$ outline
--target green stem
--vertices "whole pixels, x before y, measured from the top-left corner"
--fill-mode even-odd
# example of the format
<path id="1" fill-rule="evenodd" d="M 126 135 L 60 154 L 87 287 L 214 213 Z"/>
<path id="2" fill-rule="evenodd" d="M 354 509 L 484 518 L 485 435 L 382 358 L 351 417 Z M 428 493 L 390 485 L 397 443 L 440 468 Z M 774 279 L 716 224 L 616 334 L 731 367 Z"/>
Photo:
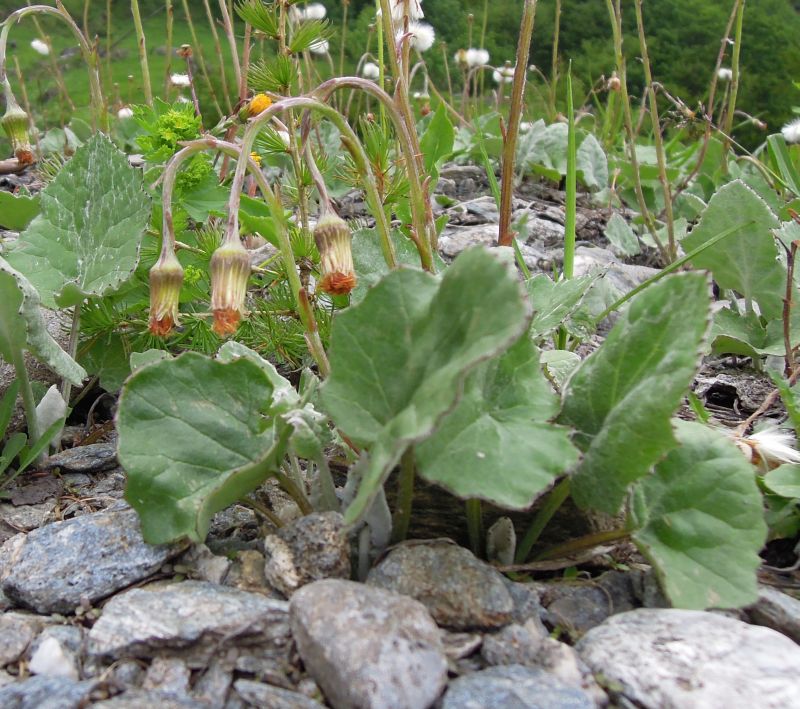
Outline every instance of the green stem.
<path id="1" fill-rule="evenodd" d="M 740 79 L 740 57 L 742 41 L 743 23 L 743 18 L 745 6 L 745 0 L 741 0 L 737 8 L 735 31 L 732 58 L 732 75 L 730 85 L 729 98 L 723 131 L 725 136 L 725 148 L 724 155 L 726 155 L 731 143 L 732 129 Z M 725 159 L 727 165 L 727 157 Z"/>
<path id="2" fill-rule="evenodd" d="M 249 507 L 263 516 L 274 526 L 279 529 L 284 526 L 283 521 L 275 513 L 253 497 L 251 496 L 245 496 L 238 501 L 245 506 Z"/>
<path id="3" fill-rule="evenodd" d="M 583 536 L 549 548 L 545 550 L 540 554 L 535 557 L 535 560 L 541 560 L 558 558 L 563 557 L 609 542 L 627 538 L 631 533 L 631 529 L 617 529 L 603 532 L 599 532 Z"/>
<path id="4" fill-rule="evenodd" d="M 143 86 L 145 101 L 149 107 L 153 105 L 153 99 L 149 68 L 147 56 L 146 43 L 146 38 L 143 29 L 138 0 L 131 0 L 131 8 L 137 39 L 139 56 L 143 82 Z"/>
<path id="5" fill-rule="evenodd" d="M 79 340 L 80 330 L 80 319 L 81 303 L 74 305 L 73 311 L 71 327 L 67 350 L 69 355 L 74 359 L 76 358 Z M 72 385 L 68 380 L 64 379 L 62 382 L 61 390 L 62 398 L 69 407 Z"/>
<path id="6" fill-rule="evenodd" d="M 511 246 L 513 235 L 511 228 L 515 154 L 523 101 L 531 39 L 533 30 L 537 0 L 525 0 L 517 48 L 514 76 L 509 114 L 503 145 L 501 175 L 501 201 L 499 219 L 499 229 L 498 246 Z"/>
<path id="7" fill-rule="evenodd" d="M 538 540 L 543 530 L 570 494 L 570 478 L 566 477 L 549 492 L 543 506 L 538 510 L 534 519 L 517 549 L 515 559 L 517 564 L 525 563 L 534 545 Z"/>
<path id="8" fill-rule="evenodd" d="M 407 536 L 412 511 L 415 476 L 415 463 L 414 446 L 409 446 L 401 456 L 396 510 L 393 520 L 393 528 L 392 543 L 398 543 L 405 540 Z"/>
<path id="9" fill-rule="evenodd" d="M 483 551 L 483 532 L 482 505 L 480 499 L 472 498 L 465 501 L 465 509 L 470 546 L 474 555 L 480 557 Z"/>
<path id="10" fill-rule="evenodd" d="M 311 514 L 314 511 L 309 502 L 304 491 L 287 475 L 280 471 L 275 474 L 276 479 L 283 490 L 295 501 L 303 515 Z"/>
<path id="11" fill-rule="evenodd" d="M 567 158 L 567 168 L 565 189 L 566 193 L 565 212 L 565 236 L 563 270 L 563 279 L 571 279 L 574 274 L 574 262 L 576 243 L 577 189 L 577 153 L 571 73 L 571 63 L 567 75 L 567 107 L 568 129 Z"/>
<path id="12" fill-rule="evenodd" d="M 164 83 L 165 96 L 167 96 L 170 88 L 170 78 L 172 71 L 173 43 L 173 33 L 174 17 L 173 0 L 165 0 L 166 26 L 166 59 Z"/>
<path id="13" fill-rule="evenodd" d="M 27 422 L 28 434 L 28 439 L 31 444 L 39 440 L 40 436 L 40 432 L 34 397 L 31 384 L 25 364 L 24 357 L 22 350 L 16 350 L 12 352 L 13 363 L 17 379 L 20 384 L 20 391 L 23 401 L 23 406 Z"/>
<path id="14" fill-rule="evenodd" d="M 558 66 L 559 46 L 560 28 L 561 0 L 556 0 L 554 14 L 554 33 L 551 60 L 551 75 L 549 83 L 549 103 L 550 121 L 555 120 L 557 114 L 556 105 L 556 97 L 558 81 Z"/>
<path id="15" fill-rule="evenodd" d="M 220 105 L 208 72 L 204 56 L 202 50 L 202 45 L 199 43 L 192 17 L 187 0 L 182 0 L 183 9 L 192 40 L 192 50 L 204 79 L 213 103 L 220 117 L 223 117 L 223 111 Z"/>

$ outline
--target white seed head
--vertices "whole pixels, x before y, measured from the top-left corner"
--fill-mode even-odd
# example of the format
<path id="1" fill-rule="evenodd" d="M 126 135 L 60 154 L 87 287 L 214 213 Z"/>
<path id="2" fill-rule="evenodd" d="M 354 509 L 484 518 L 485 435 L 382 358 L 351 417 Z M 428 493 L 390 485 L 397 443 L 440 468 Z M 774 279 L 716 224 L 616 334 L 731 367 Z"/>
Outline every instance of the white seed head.
<path id="1" fill-rule="evenodd" d="M 324 55 L 328 53 L 329 49 L 329 41 L 324 39 L 317 41 L 309 46 L 309 50 L 313 53 L 319 55 Z"/>
<path id="2" fill-rule="evenodd" d="M 717 72 L 717 78 L 721 81 L 728 81 L 732 80 L 733 74 L 732 69 L 725 67 L 720 67 Z"/>
<path id="3" fill-rule="evenodd" d="M 795 447 L 795 437 L 789 432 L 773 426 L 768 426 L 748 436 L 745 440 L 752 446 L 759 457 L 771 466 L 775 466 L 787 463 L 800 463 L 800 453 Z"/>
<path id="4" fill-rule="evenodd" d="M 409 23 L 409 30 L 411 46 L 420 52 L 425 52 L 433 46 L 435 39 L 435 30 L 430 24 L 414 21 Z M 398 43 L 402 35 L 402 30 L 399 30 L 397 37 Z"/>
<path id="5" fill-rule="evenodd" d="M 361 73 L 364 78 L 373 80 L 377 80 L 380 75 L 380 69 L 378 65 L 372 62 L 367 62 L 363 65 Z"/>
<path id="6" fill-rule="evenodd" d="M 325 18 L 327 13 L 325 6 L 320 3 L 311 3 L 301 10 L 301 18 L 307 20 L 321 20 Z"/>
<path id="7" fill-rule="evenodd" d="M 118 118 L 122 120 L 128 119 L 133 117 L 133 110 L 129 107 L 126 106 L 119 109 L 117 113 Z"/>
<path id="8" fill-rule="evenodd" d="M 492 77 L 496 84 L 513 83 L 515 68 L 510 66 L 505 66 L 494 70 Z"/>
<path id="9" fill-rule="evenodd" d="M 487 50 L 480 48 L 471 48 L 466 51 L 466 62 L 469 68 L 487 65 L 490 60 L 490 56 Z"/>
<path id="10" fill-rule="evenodd" d="M 800 143 L 800 118 L 797 118 L 784 125 L 781 130 L 783 136 L 787 143 Z"/>
<path id="11" fill-rule="evenodd" d="M 43 41 L 39 39 L 33 39 L 30 45 L 32 49 L 42 56 L 46 56 L 50 54 L 50 49 L 48 45 Z"/>
<path id="12" fill-rule="evenodd" d="M 398 25 L 402 25 L 406 12 L 406 4 L 408 7 L 408 16 L 410 21 L 418 20 L 425 16 L 421 8 L 421 4 L 422 0 L 392 0 L 392 19 L 394 24 Z M 376 14 L 379 19 L 382 14 L 380 8 Z"/>
<path id="13" fill-rule="evenodd" d="M 190 86 L 190 79 L 188 74 L 173 73 L 170 77 L 170 81 L 173 86 L 178 87 L 186 87 Z"/>

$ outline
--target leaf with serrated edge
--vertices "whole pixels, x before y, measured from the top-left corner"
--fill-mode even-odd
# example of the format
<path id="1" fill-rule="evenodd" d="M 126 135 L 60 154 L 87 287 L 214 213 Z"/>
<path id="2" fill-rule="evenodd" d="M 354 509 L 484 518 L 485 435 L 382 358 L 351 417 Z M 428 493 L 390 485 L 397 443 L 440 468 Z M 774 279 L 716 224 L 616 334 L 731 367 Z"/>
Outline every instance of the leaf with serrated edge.
<path id="1" fill-rule="evenodd" d="M 13 363 L 14 353 L 23 350 L 27 350 L 57 374 L 78 386 L 86 375 L 85 370 L 66 353 L 50 335 L 40 309 L 39 295 L 29 281 L 20 273 L 12 268 L 4 259 L 0 257 L 0 355 L 9 363 Z"/>
<path id="2" fill-rule="evenodd" d="M 691 252 L 723 231 L 740 224 L 742 228 L 692 258 L 694 267 L 710 270 L 720 287 L 733 289 L 741 294 L 758 302 L 762 314 L 768 319 L 781 318 L 786 279 L 786 267 L 779 259 L 778 249 L 771 230 L 780 227 L 780 222 L 764 201 L 741 181 L 735 180 L 721 187 L 710 200 L 698 224 L 682 242 L 683 251 Z"/>
<path id="3" fill-rule="evenodd" d="M 592 190 L 600 190 L 608 185 L 608 162 L 604 150 L 593 134 L 589 133 L 582 141 L 576 156 L 576 167 L 578 176 L 585 185 Z"/>
<path id="4" fill-rule="evenodd" d="M 575 311 L 581 304 L 588 291 L 603 272 L 596 272 L 579 277 L 554 282 L 545 274 L 538 274 L 534 276 L 525 283 L 534 312 L 534 316 L 530 328 L 531 337 L 537 339 L 545 336 L 563 324 L 567 317 Z"/>
<path id="5" fill-rule="evenodd" d="M 322 406 L 338 426 L 356 444 L 369 449 L 369 462 L 357 493 L 345 516 L 349 524 L 362 516 L 407 445 L 421 441 L 431 434 L 444 414 L 455 405 L 465 375 L 480 362 L 501 353 L 515 341 L 527 327 L 529 311 L 511 267 L 486 250 L 478 248 L 463 252 L 439 280 L 424 271 L 400 270 L 392 272 L 367 293 L 363 301 L 340 314 L 334 322 L 330 352 L 331 374 L 320 392 Z"/>
<path id="6" fill-rule="evenodd" d="M 617 512 L 631 483 L 643 476 L 675 443 L 670 421 L 695 373 L 708 328 L 710 303 L 708 279 L 703 274 L 685 273 L 670 276 L 639 294 L 620 317 L 601 347 L 585 360 L 568 380 L 560 422 L 573 426 L 577 431 L 575 442 L 585 453 L 572 482 L 572 494 L 579 507 L 592 507 L 611 514 Z"/>
<path id="7" fill-rule="evenodd" d="M 12 266 L 25 274 L 38 290 L 46 307 L 70 307 L 90 295 L 103 295 L 113 291 L 131 276 L 137 264 L 141 238 L 149 219 L 150 201 L 143 189 L 141 174 L 128 164 L 127 157 L 102 134 L 98 134 L 80 148 L 49 185 L 41 192 L 41 212 L 21 235 L 7 257 Z"/>
<path id="8" fill-rule="evenodd" d="M 756 571 L 760 565 L 759 551 L 766 540 L 767 529 L 763 519 L 763 506 L 752 468 L 728 437 L 699 423 L 675 420 L 675 430 L 680 446 L 671 451 L 656 467 L 654 473 L 639 482 L 635 491 L 634 523 L 641 527 L 632 535 L 635 543 L 654 565 L 666 594 L 674 606 L 691 609 L 742 607 L 756 600 L 757 592 Z"/>
<path id="9" fill-rule="evenodd" d="M 538 352 L 526 336 L 502 355 L 480 365 L 466 379 L 463 396 L 454 410 L 448 414 L 434 434 L 415 448 L 420 475 L 427 480 L 442 486 L 461 498 L 480 498 L 507 508 L 523 509 L 552 484 L 554 478 L 577 463 L 578 452 L 570 443 L 568 429 L 545 423 L 557 413 L 558 399 L 541 373 Z"/>
<path id="10" fill-rule="evenodd" d="M 172 359 L 164 360 L 141 368 L 132 374 L 123 387 L 118 406 L 119 458 L 128 475 L 125 498 L 139 512 L 144 538 L 151 543 L 163 543 L 185 537 L 200 543 L 205 538 L 211 516 L 254 489 L 274 471 L 283 456 L 290 429 L 279 417 L 271 421 L 262 414 L 272 402 L 273 388 L 265 372 L 246 357 L 225 364 L 191 351 Z"/>

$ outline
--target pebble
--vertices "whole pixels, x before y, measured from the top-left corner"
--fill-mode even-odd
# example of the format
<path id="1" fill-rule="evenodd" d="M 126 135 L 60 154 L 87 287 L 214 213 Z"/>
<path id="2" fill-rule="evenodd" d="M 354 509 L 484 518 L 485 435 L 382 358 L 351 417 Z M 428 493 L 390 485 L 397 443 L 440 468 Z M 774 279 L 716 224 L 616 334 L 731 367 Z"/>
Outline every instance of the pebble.
<path id="1" fill-rule="evenodd" d="M 800 644 L 800 600 L 786 594 L 771 587 L 761 587 L 759 591 L 757 602 L 747 609 L 749 618 L 753 623 L 771 628 L 787 636 L 796 642 Z"/>
<path id="2" fill-rule="evenodd" d="M 595 674 L 599 673 L 621 687 L 620 693 L 629 701 L 643 708 L 688 707 L 695 709 L 715 709 L 726 706 L 765 709 L 795 709 L 799 707 L 798 674 L 800 667 L 800 648 L 788 638 L 768 628 L 750 625 L 716 613 L 666 609 L 641 609 L 613 616 L 586 634 L 575 648 Z"/>
<path id="3" fill-rule="evenodd" d="M 149 707 L 156 707 L 160 709 L 199 709 L 202 705 L 190 698 L 184 699 L 169 696 L 155 691 L 130 690 L 122 694 L 107 700 L 96 702 L 91 705 L 92 709 L 141 709 Z"/>
<path id="4" fill-rule="evenodd" d="M 91 473 L 104 471 L 118 466 L 115 443 L 94 443 L 68 449 L 49 457 L 42 467 L 49 470 L 58 467 L 62 472 L 71 473 Z"/>
<path id="5" fill-rule="evenodd" d="M 142 686 L 143 690 L 153 690 L 181 699 L 187 698 L 189 686 L 191 671 L 185 662 L 177 658 L 156 657 L 152 662 L 146 673 Z"/>
<path id="6" fill-rule="evenodd" d="M 35 636 L 36 630 L 33 623 L 19 614 L 7 613 L 0 616 L 0 667 L 16 662 L 23 654 Z"/>
<path id="7" fill-rule="evenodd" d="M 457 678 L 450 683 L 441 705 L 442 709 L 485 709 L 491 707 L 507 709 L 593 709 L 595 704 L 591 697 L 580 689 L 566 684 L 539 669 L 526 667 L 519 665 L 507 665 L 487 669 Z"/>
<path id="8" fill-rule="evenodd" d="M 234 683 L 235 690 L 244 701 L 255 707 L 268 707 L 272 709 L 324 709 L 324 705 L 304 695 L 297 692 L 250 680 L 240 679 Z"/>
<path id="9" fill-rule="evenodd" d="M 529 666 L 534 664 L 544 639 L 548 636 L 534 624 L 528 627 L 517 624 L 511 624 L 494 634 L 485 636 L 481 649 L 481 655 L 486 663 L 491 666 L 516 664 Z"/>
<path id="10" fill-rule="evenodd" d="M 415 709 L 429 706 L 441 693 L 447 678 L 447 663 L 438 628 L 423 605 L 414 600 L 383 589 L 338 579 L 326 579 L 309 584 L 296 591 L 290 601 L 291 626 L 298 651 L 308 671 L 320 687 L 331 704 L 339 709 Z"/>
<path id="11" fill-rule="evenodd" d="M 265 575 L 268 582 L 287 597 L 303 585 L 325 578 L 350 578 L 351 571 L 349 542 L 346 534 L 342 515 L 335 512 L 309 514 L 280 529 L 274 534 L 268 535 L 264 541 L 265 557 Z"/>
<path id="12" fill-rule="evenodd" d="M 41 613 L 72 613 L 80 604 L 92 603 L 153 574 L 168 560 L 180 552 L 182 547 L 177 545 L 152 546 L 143 541 L 136 512 L 125 505 L 119 505 L 112 509 L 84 515 L 65 521 L 52 523 L 31 532 L 20 540 L 16 537 L 7 541 L 0 553 L 0 578 L 2 591 L 12 601 Z"/>
<path id="13" fill-rule="evenodd" d="M 84 706 L 96 684 L 92 681 L 85 681 L 77 682 L 67 678 L 42 675 L 37 675 L 25 680 L 4 686 L 0 690 L 0 706 L 4 709 L 79 709 Z"/>
<path id="14" fill-rule="evenodd" d="M 399 545 L 390 551 L 369 573 L 366 583 L 412 597 L 424 604 L 438 624 L 453 630 L 496 629 L 512 622 L 515 605 L 500 573 L 475 557 L 469 551 L 446 540 L 438 540 L 427 543 L 408 543 Z"/>
<path id="15" fill-rule="evenodd" d="M 266 645 L 276 654 L 286 653 L 289 639 L 288 607 L 287 602 L 269 599 L 260 594 L 251 593 L 200 581 L 186 581 L 134 589 L 116 596 L 104 606 L 103 614 L 90 630 L 88 643 L 90 655 L 116 658 L 129 657 L 146 657 L 186 649 L 182 657 L 192 667 L 205 666 L 210 659 L 237 642 L 246 645 Z"/>
<path id="16" fill-rule="evenodd" d="M 36 529 L 44 524 L 50 517 L 56 505 L 55 499 L 38 504 L 18 506 L 5 503 L 0 503 L 0 521 L 4 522 L 17 531 L 25 532 Z"/>
<path id="17" fill-rule="evenodd" d="M 67 625 L 55 625 L 46 628 L 37 638 L 31 649 L 30 655 L 29 668 L 33 674 L 63 677 L 78 681 L 80 675 L 79 658 L 83 643 L 83 633 L 81 628 Z"/>

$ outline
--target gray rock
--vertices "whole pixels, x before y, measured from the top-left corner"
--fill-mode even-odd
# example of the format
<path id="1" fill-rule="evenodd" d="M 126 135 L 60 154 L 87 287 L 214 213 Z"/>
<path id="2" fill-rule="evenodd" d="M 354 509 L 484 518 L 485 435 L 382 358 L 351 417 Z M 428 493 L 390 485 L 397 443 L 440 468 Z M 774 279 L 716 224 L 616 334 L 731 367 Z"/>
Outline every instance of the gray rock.
<path id="1" fill-rule="evenodd" d="M 63 677 L 52 677 L 41 675 L 32 677 L 24 681 L 4 686 L 0 691 L 0 706 L 4 709 L 78 709 L 84 706 L 96 683 L 92 681 L 77 682 Z"/>
<path id="2" fill-rule="evenodd" d="M 771 628 L 793 639 L 796 643 L 800 643 L 800 600 L 779 591 L 770 587 L 763 587 L 759 589 L 758 601 L 747 609 L 751 622 Z"/>
<path id="3" fill-rule="evenodd" d="M 478 633 L 467 633 L 442 630 L 441 636 L 446 656 L 453 661 L 462 659 L 471 655 L 480 648 L 483 642 L 482 636 Z"/>
<path id="4" fill-rule="evenodd" d="M 618 260 L 610 250 L 597 247 L 578 246 L 575 253 L 574 272 L 575 277 L 584 275 L 598 268 L 606 269 L 605 280 L 610 283 L 621 293 L 626 293 L 659 272 L 658 269 L 643 266 L 623 264 Z"/>
<path id="5" fill-rule="evenodd" d="M 18 614 L 7 613 L 0 616 L 0 668 L 17 661 L 23 654 L 35 636 L 36 630 L 32 623 Z"/>
<path id="6" fill-rule="evenodd" d="M 413 600 L 385 590 L 349 581 L 328 579 L 309 584 L 295 592 L 290 603 L 291 626 L 298 650 L 308 671 L 322 689 L 330 703 L 337 708 L 391 709 L 427 707 L 438 697 L 446 682 L 447 664 L 438 629 L 423 605 Z"/>
<path id="7" fill-rule="evenodd" d="M 233 681 L 231 664 L 227 659 L 213 658 L 196 682 L 191 695 L 203 706 L 215 709 L 224 707 L 226 699 Z"/>
<path id="8" fill-rule="evenodd" d="M 20 542 L 13 538 L 3 546 L 13 545 L 7 555 L 0 554 L 0 580 L 4 594 L 14 602 L 42 613 L 72 613 L 81 603 L 94 602 L 153 574 L 166 561 L 181 551 L 182 546 L 172 545 L 152 546 L 143 541 L 136 512 L 125 505 L 101 512 L 85 515 L 65 521 L 52 523 L 31 532 Z"/>
<path id="9" fill-rule="evenodd" d="M 520 665 L 508 665 L 488 669 L 460 677 L 451 682 L 442 702 L 442 709 L 546 709 L 591 709 L 595 706 L 591 697 L 578 688 L 568 685 L 539 669 L 524 667 Z"/>
<path id="10" fill-rule="evenodd" d="M 481 655 L 488 665 L 533 665 L 543 641 L 547 637 L 546 633 L 540 631 L 539 626 L 532 624 L 528 627 L 516 624 L 511 624 L 502 629 L 497 633 L 485 636 L 481 650 Z"/>
<path id="11" fill-rule="evenodd" d="M 171 697 L 155 691 L 147 691 L 134 689 L 107 700 L 96 702 L 91 705 L 93 709 L 141 709 L 149 707 L 158 707 L 158 709 L 199 709 L 200 705 L 194 699 L 183 699 L 175 697 Z"/>
<path id="12" fill-rule="evenodd" d="M 231 560 L 224 556 L 213 554 L 205 544 L 194 544 L 175 563 L 176 570 L 180 572 L 186 572 L 191 578 L 217 584 L 223 583 L 232 565 Z"/>
<path id="13" fill-rule="evenodd" d="M 250 680 L 239 679 L 233 685 L 242 700 L 255 707 L 268 707 L 272 709 L 323 709 L 324 705 L 297 692 Z"/>
<path id="14" fill-rule="evenodd" d="M 530 621 L 537 622 L 541 630 L 546 631 L 540 619 L 544 613 L 544 609 L 540 603 L 539 591 L 534 584 L 517 582 L 512 581 L 505 576 L 501 576 L 502 580 L 510 594 L 514 605 L 512 621 L 519 624 L 524 624 Z"/>
<path id="15" fill-rule="evenodd" d="M 156 657 L 152 662 L 146 673 L 143 684 L 142 689 L 156 691 L 161 694 L 165 694 L 178 699 L 188 699 L 188 693 L 191 671 L 184 661 L 177 658 L 161 657 Z"/>
<path id="16" fill-rule="evenodd" d="M 596 681 L 590 669 L 583 661 L 573 647 L 549 637 L 543 638 L 533 664 L 566 684 L 579 687 L 592 697 L 598 706 L 605 706 L 608 702 L 608 698 Z"/>
<path id="17" fill-rule="evenodd" d="M 75 680 L 80 678 L 80 656 L 83 644 L 83 630 L 79 627 L 67 625 L 53 625 L 44 629 L 30 648 L 29 670 L 34 674 L 64 677 Z"/>
<path id="18" fill-rule="evenodd" d="M 351 569 L 349 544 L 341 514 L 334 512 L 308 514 L 275 532 L 264 540 L 265 556 L 265 575 L 268 582 L 287 597 L 303 585 L 325 578 L 350 578 Z"/>
<path id="19" fill-rule="evenodd" d="M 268 645 L 277 652 L 285 652 L 289 641 L 288 606 L 286 602 L 268 599 L 261 595 L 198 581 L 187 581 L 134 589 L 116 596 L 105 605 L 102 615 L 89 632 L 89 652 L 94 656 L 125 657 L 148 657 L 156 654 L 167 655 L 171 651 L 189 650 L 184 658 L 193 667 L 204 666 L 210 658 L 222 652 L 234 642 L 244 645 Z"/>
<path id="20" fill-rule="evenodd" d="M 115 662 L 109 673 L 109 684 L 111 684 L 119 689 L 127 689 L 141 686 L 145 672 L 140 662 L 132 660 L 123 660 Z"/>
<path id="21" fill-rule="evenodd" d="M 53 499 L 39 504 L 15 506 L 11 504 L 4 503 L 0 503 L 0 520 L 4 522 L 17 531 L 22 531 L 26 532 L 37 528 L 43 525 L 50 517 L 55 509 L 56 501 Z"/>
<path id="22" fill-rule="evenodd" d="M 437 540 L 427 543 L 409 543 L 400 545 L 391 550 L 368 575 L 367 583 L 410 596 L 424 604 L 438 624 L 456 630 L 489 629 L 498 628 L 511 623 L 514 607 L 514 602 L 503 581 L 502 575 L 493 568 L 474 557 L 469 551 L 446 540 Z"/>
<path id="23" fill-rule="evenodd" d="M 666 609 L 641 609 L 613 616 L 586 634 L 575 648 L 595 674 L 599 673 L 622 687 L 620 693 L 628 700 L 644 708 L 685 707 L 709 709 L 727 706 L 766 709 L 787 709 L 800 707 L 798 672 L 800 668 L 800 648 L 788 638 L 770 629 L 751 625 L 715 613 Z"/>
<path id="24" fill-rule="evenodd" d="M 67 449 L 46 459 L 43 468 L 48 469 L 58 468 L 67 473 L 90 473 L 103 471 L 116 467 L 118 463 L 116 457 L 116 443 L 95 443 Z"/>

